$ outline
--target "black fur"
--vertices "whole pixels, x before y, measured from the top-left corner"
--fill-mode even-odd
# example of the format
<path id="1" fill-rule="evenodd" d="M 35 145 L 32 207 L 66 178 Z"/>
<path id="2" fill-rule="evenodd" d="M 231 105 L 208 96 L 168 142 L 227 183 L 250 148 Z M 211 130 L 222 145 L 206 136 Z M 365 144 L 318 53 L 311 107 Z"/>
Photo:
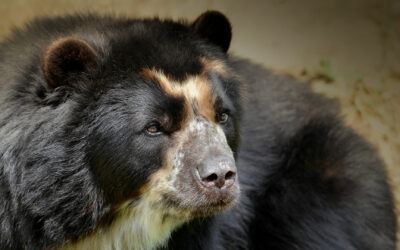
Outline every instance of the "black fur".
<path id="1" fill-rule="evenodd" d="M 165 249 L 395 249 L 396 220 L 393 210 L 393 201 L 382 164 L 371 147 L 340 121 L 334 104 L 290 78 L 276 75 L 249 62 L 231 57 L 225 54 L 230 42 L 230 24 L 218 14 L 206 22 L 223 21 L 222 29 L 229 37 L 211 39 L 202 24 L 200 34 L 190 24 L 154 19 L 138 20 L 90 15 L 35 20 L 0 46 L 0 249 L 40 249 L 83 238 L 99 227 L 107 227 L 112 221 L 113 205 L 137 194 L 136 190 L 146 183 L 149 176 L 160 168 L 167 136 L 180 128 L 175 126 L 181 118 L 181 101 L 164 94 L 158 86 L 140 77 L 140 72 L 144 67 L 161 69 L 177 81 L 202 72 L 201 58 L 217 59 L 226 64 L 243 79 L 240 83 L 234 77 L 210 76 L 226 106 L 229 102 L 233 121 L 224 128 L 230 146 L 235 153 L 242 196 L 234 207 L 211 217 L 194 219 L 176 230 Z M 42 67 L 43 53 L 53 42 L 65 37 L 75 37 L 85 41 L 97 52 L 95 67 L 79 67 L 79 75 L 73 78 L 74 84 L 62 84 L 55 88 L 45 78 Z M 164 137 L 148 137 L 143 132 L 149 123 L 166 112 L 169 118 Z M 239 84 L 245 85 L 243 96 L 239 96 Z"/>
<path id="2" fill-rule="evenodd" d="M 218 46 L 226 53 L 229 48 L 230 44 L 232 35 L 231 26 L 229 22 L 224 15 L 216 11 L 207 11 L 200 16 L 192 25 L 192 27 L 198 35 L 199 34 L 205 38 L 212 43 Z"/>

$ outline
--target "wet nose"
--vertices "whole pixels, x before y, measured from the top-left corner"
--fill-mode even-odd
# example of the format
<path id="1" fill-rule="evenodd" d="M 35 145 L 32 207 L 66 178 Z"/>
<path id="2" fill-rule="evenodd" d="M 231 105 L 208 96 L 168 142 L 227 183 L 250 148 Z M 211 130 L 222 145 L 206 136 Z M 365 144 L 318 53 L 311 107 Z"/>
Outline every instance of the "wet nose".
<path id="1" fill-rule="evenodd" d="M 236 175 L 236 168 L 235 163 L 233 158 L 229 156 L 221 155 L 223 156 L 218 156 L 210 157 L 205 160 L 201 163 L 197 169 L 198 173 L 198 178 L 202 185 L 209 188 L 216 187 L 220 189 L 229 187 L 234 184 Z"/>

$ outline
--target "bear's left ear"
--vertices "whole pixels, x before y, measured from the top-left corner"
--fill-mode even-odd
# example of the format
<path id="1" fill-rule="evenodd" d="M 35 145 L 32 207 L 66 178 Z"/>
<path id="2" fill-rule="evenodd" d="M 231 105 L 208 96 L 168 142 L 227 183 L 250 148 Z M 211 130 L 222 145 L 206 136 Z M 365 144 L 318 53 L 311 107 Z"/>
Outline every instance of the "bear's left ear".
<path id="1" fill-rule="evenodd" d="M 42 59 L 42 68 L 44 76 L 49 86 L 53 88 L 64 85 L 73 85 L 75 77 L 97 64 L 98 57 L 96 51 L 85 41 L 81 39 L 72 37 L 66 37 L 54 42 L 45 50 Z"/>
<path id="2" fill-rule="evenodd" d="M 228 19 L 221 13 L 217 11 L 207 11 L 201 15 L 195 20 L 191 26 L 195 33 L 199 34 L 202 37 L 208 40 L 214 44 L 218 46 L 226 53 L 229 48 L 232 36 L 231 25 Z"/>

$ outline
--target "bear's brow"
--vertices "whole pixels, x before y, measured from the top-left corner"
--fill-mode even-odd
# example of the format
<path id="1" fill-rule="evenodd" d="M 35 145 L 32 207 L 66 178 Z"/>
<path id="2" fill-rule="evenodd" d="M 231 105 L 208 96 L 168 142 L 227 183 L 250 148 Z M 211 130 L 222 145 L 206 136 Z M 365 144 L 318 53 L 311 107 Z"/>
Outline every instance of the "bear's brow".
<path id="1" fill-rule="evenodd" d="M 185 107 L 188 117 L 192 112 L 192 116 L 198 113 L 205 117 L 209 120 L 215 122 L 215 111 L 214 109 L 216 97 L 213 92 L 211 84 L 206 74 L 191 76 L 187 76 L 184 81 L 179 82 L 164 74 L 162 71 L 158 70 L 146 68 L 142 70 L 141 75 L 147 79 L 159 85 L 161 90 L 167 95 L 173 97 L 183 99 L 185 100 Z"/>

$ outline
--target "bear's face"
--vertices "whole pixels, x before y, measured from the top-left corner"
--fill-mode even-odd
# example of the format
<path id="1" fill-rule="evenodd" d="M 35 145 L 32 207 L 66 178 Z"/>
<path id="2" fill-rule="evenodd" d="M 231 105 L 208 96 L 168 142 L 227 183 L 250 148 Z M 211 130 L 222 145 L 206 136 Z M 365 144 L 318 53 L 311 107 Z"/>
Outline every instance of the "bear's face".
<path id="1" fill-rule="evenodd" d="M 230 206 L 237 197 L 239 190 L 233 152 L 237 150 L 237 111 L 231 99 L 224 91 L 224 81 L 234 84 L 233 79 L 229 72 L 228 67 L 218 60 L 201 57 L 198 62 L 202 65 L 200 74 L 189 75 L 179 80 L 157 68 L 144 67 L 136 72 L 130 72 L 115 84 L 108 84 L 87 109 L 87 127 L 91 128 L 88 147 L 91 167 L 108 199 L 117 204 L 136 204 L 145 196 L 151 196 L 154 206 L 173 208 L 174 212 L 184 213 L 188 216 L 209 215 Z"/>
<path id="2" fill-rule="evenodd" d="M 195 217 L 212 215 L 231 206 L 240 194 L 234 157 L 238 149 L 239 89 L 238 77 L 228 67 L 225 53 L 230 43 L 230 24 L 221 14 L 212 12 L 201 16 L 189 27 L 178 23 L 155 20 L 132 23 L 107 31 L 102 46 L 84 39 L 73 37 L 63 37 L 51 43 L 44 51 L 42 57 L 42 71 L 48 86 L 56 92 L 62 89 L 67 92 L 67 97 L 75 103 L 74 119 L 65 127 L 79 146 L 95 183 L 106 203 L 109 204 L 113 227 L 106 232 L 125 240 L 125 233 L 135 237 L 134 244 L 147 249 L 164 241 L 176 226 Z M 211 24 L 217 22 L 217 28 Z"/>

